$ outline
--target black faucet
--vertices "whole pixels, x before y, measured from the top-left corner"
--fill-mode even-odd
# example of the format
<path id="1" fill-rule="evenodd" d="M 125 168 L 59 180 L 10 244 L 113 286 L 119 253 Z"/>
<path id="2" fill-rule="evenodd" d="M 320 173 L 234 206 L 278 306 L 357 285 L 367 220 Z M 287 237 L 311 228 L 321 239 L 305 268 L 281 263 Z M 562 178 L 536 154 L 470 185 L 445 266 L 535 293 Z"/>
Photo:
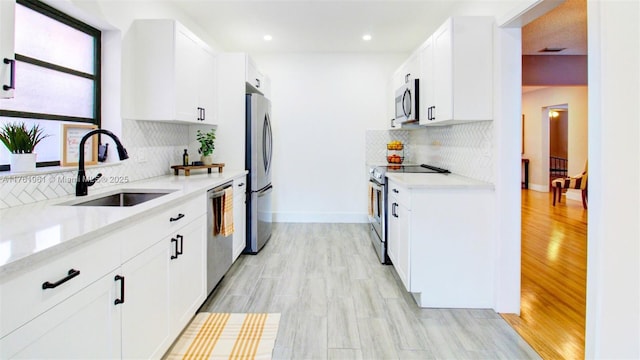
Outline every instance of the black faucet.
<path id="1" fill-rule="evenodd" d="M 124 160 L 128 158 L 128 155 L 126 150 L 121 143 L 118 137 L 108 130 L 100 129 L 95 129 L 84 135 L 81 140 L 79 146 L 79 157 L 78 162 L 79 166 L 76 185 L 76 196 L 86 196 L 88 193 L 88 187 L 94 185 L 97 180 L 103 175 L 100 173 L 94 178 L 87 181 L 84 166 L 84 146 L 88 138 L 96 134 L 104 134 L 110 136 L 115 142 L 120 160 Z"/>

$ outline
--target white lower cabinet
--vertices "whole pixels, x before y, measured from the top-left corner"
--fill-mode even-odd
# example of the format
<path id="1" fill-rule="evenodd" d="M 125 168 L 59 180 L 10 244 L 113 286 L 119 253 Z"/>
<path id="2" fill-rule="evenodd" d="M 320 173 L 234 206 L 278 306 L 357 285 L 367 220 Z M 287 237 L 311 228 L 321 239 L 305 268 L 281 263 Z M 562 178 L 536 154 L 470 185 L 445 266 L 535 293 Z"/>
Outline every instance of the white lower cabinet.
<path id="1" fill-rule="evenodd" d="M 120 275 L 124 277 L 124 295 L 120 294 L 124 302 L 118 306 L 122 306 L 122 358 L 131 359 L 141 359 L 160 358 L 172 340 L 169 336 L 169 282 L 169 246 L 164 242 L 158 242 L 144 252 L 122 265 Z"/>
<path id="2" fill-rule="evenodd" d="M 406 290 L 411 293 L 419 306 L 424 307 L 455 308 L 493 308 L 494 286 L 494 245 L 493 192 L 489 189 L 459 188 L 430 188 L 410 189 L 389 178 L 388 184 L 389 200 L 387 237 L 389 254 L 394 267 Z"/>
<path id="3" fill-rule="evenodd" d="M 234 226 L 233 241 L 233 261 L 235 261 L 246 247 L 246 178 L 242 177 L 234 180 L 233 211 Z"/>
<path id="4" fill-rule="evenodd" d="M 98 280 L 16 330 L 0 340 L 0 358 L 5 359 L 11 358 L 24 359 L 44 358 L 57 359 L 112 359 L 121 357 L 121 307 L 114 305 L 114 299 L 118 297 L 119 285 L 114 279 L 118 272 L 114 271 Z"/>
<path id="5" fill-rule="evenodd" d="M 389 225 L 388 230 L 389 234 L 388 238 L 391 239 L 388 243 L 389 249 L 389 256 L 393 263 L 395 269 L 406 289 L 410 292 L 410 257 L 409 251 L 410 245 L 409 220 L 411 212 L 405 203 L 401 202 L 397 196 L 389 195 L 389 201 L 388 218 Z"/>
<path id="6" fill-rule="evenodd" d="M 135 224 L 111 233 L 54 260 L 42 262 L 25 272 L 0 284 L 0 358 L 40 358 L 89 359 L 109 358 L 140 359 L 161 358 L 206 298 L 206 202 L 204 193 L 155 215 L 139 219 Z M 142 243 L 144 247 L 132 246 L 131 243 Z"/>
<path id="7" fill-rule="evenodd" d="M 206 275 L 203 270 L 206 266 L 206 217 L 203 215 L 175 233 L 165 243 L 169 242 L 169 312 L 171 316 L 169 320 L 170 338 L 175 338 L 188 323 L 197 310 L 206 298 Z"/>

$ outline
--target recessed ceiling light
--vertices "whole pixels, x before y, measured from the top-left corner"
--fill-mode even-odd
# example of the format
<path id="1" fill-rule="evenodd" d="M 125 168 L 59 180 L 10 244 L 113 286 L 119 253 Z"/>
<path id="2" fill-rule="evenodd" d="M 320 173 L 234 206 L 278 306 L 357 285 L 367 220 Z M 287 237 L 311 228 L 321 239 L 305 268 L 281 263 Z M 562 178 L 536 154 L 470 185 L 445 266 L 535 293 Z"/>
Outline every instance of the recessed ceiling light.
<path id="1" fill-rule="evenodd" d="M 264 35 L 264 37 L 263 37 L 265 41 L 270 41 L 272 40 L 272 36 L 267 34 L 268 35 Z"/>
<path id="2" fill-rule="evenodd" d="M 370 34 L 366 34 L 362 36 L 362 39 L 365 41 L 369 41 L 373 38 L 372 37 Z"/>

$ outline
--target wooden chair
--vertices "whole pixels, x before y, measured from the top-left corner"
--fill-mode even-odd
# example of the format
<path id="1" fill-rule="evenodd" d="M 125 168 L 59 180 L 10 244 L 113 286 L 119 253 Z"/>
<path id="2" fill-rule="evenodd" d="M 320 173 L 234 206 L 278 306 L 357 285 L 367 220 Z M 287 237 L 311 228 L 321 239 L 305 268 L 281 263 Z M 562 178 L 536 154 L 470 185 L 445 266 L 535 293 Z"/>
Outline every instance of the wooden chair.
<path id="1" fill-rule="evenodd" d="M 582 200 L 583 208 L 587 209 L 587 200 L 588 192 L 587 194 L 588 184 L 588 165 L 589 164 L 585 163 L 585 167 L 583 171 L 580 175 L 563 178 L 554 179 L 551 183 L 552 187 L 553 195 L 553 206 L 555 206 L 557 196 L 559 202 L 561 202 L 561 198 L 563 190 L 568 189 L 580 189 L 582 193 Z"/>

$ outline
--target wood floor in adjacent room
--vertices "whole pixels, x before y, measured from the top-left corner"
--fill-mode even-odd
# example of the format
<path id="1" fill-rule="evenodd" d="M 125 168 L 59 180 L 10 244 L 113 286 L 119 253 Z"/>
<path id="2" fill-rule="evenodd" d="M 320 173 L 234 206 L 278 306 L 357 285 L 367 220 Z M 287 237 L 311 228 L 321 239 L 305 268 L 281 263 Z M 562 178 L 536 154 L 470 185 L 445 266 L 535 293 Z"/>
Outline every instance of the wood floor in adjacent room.
<path id="1" fill-rule="evenodd" d="M 551 193 L 544 193 L 527 190 L 522 190 L 522 299 L 520 316 L 508 315 L 503 316 L 534 348 L 545 359 L 584 359 L 585 312 L 586 296 L 587 225 L 587 210 L 583 210 L 581 201 L 565 201 L 552 207 Z"/>
<path id="2" fill-rule="evenodd" d="M 239 258 L 200 310 L 212 312 L 281 312 L 281 321 L 273 355 L 274 359 L 530 359 L 539 359 L 538 355 L 501 316 L 490 310 L 446 309 L 420 309 L 402 288 L 393 268 L 379 263 L 369 240 L 365 224 L 290 224 L 276 223 L 272 238 L 258 255 L 243 255 Z"/>

